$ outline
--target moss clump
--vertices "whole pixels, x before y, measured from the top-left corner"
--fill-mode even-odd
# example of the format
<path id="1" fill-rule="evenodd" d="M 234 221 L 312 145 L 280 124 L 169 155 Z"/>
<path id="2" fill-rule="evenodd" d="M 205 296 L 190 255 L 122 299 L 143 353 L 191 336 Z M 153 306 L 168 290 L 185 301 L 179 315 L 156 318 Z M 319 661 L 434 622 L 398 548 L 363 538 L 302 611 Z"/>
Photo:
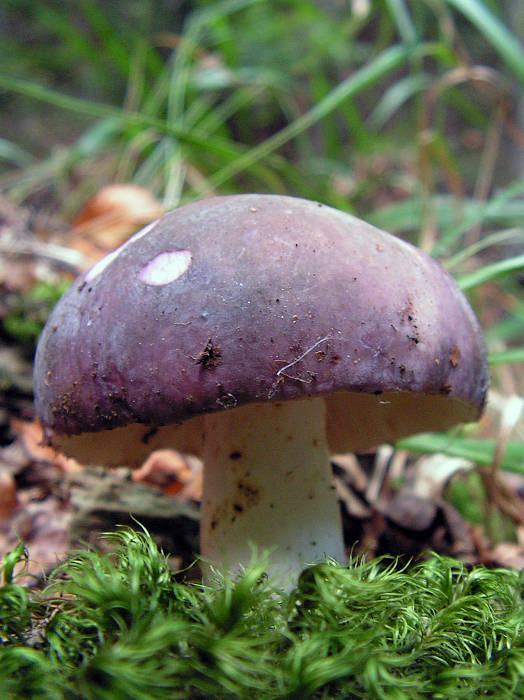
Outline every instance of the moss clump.
<path id="1" fill-rule="evenodd" d="M 357 698 L 405 700 L 428 698 L 524 698 L 524 576 L 515 571 L 476 568 L 470 571 L 454 560 L 435 556 L 409 570 L 397 570 L 394 560 L 352 560 L 348 567 L 325 561 L 306 570 L 290 595 L 274 589 L 264 575 L 265 561 L 255 562 L 238 578 L 222 580 L 216 587 L 178 581 L 148 534 L 126 529 L 110 536 L 116 546 L 113 556 L 89 550 L 82 552 L 57 569 L 42 591 L 34 591 L 16 583 L 12 563 L 24 556 L 22 546 L 5 561 L 0 599 L 0 696 L 7 698 L 84 698 L 98 700 L 173 698 Z"/>
<path id="2" fill-rule="evenodd" d="M 12 294 L 8 304 L 8 312 L 3 321 L 3 328 L 6 333 L 18 342 L 27 343 L 34 346 L 51 311 L 70 284 L 67 280 L 55 284 L 44 282 L 38 282 L 26 293 Z"/>

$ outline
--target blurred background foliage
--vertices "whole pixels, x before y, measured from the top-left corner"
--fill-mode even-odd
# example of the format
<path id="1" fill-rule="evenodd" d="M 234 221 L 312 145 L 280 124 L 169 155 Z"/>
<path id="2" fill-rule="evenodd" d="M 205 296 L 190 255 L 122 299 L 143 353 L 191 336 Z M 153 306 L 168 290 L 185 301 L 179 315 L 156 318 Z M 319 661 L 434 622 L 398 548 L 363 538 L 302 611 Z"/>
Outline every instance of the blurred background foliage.
<path id="1" fill-rule="evenodd" d="M 48 189 L 68 214 L 74 212 L 86 195 L 108 181 L 133 181 L 150 187 L 169 209 L 184 200 L 215 191 L 282 191 L 310 197 L 368 216 L 399 200 L 405 206 L 381 213 L 380 223 L 412 236 L 449 237 L 450 227 L 464 221 L 464 214 L 481 216 L 476 204 L 523 175 L 521 125 L 518 119 L 518 88 L 524 81 L 524 49 L 505 23 L 515 3 L 485 3 L 480 0 L 431 0 L 411 3 L 404 0 L 288 1 L 275 5 L 264 0 L 186 3 L 164 2 L 99 2 L 92 0 L 58 3 L 9 0 L 3 5 L 2 76 L 2 183 L 14 200 L 21 201 Z M 511 225 L 524 212 L 514 206 L 510 218 L 502 215 L 498 222 Z M 430 197 L 448 194 L 455 203 L 437 200 L 430 208 Z"/>
<path id="2" fill-rule="evenodd" d="M 456 454 L 497 470 L 501 465 L 524 474 L 522 410 L 524 346 L 524 47 L 524 4 L 518 0 L 290 0 L 226 0 L 215 2 L 65 0 L 59 4 L 40 0 L 5 0 L 0 9 L 0 188 L 8 202 L 29 212 L 29 223 L 46 211 L 46 226 L 32 222 L 37 233 L 45 238 L 68 226 L 86 200 L 108 183 L 132 183 L 148 188 L 166 211 L 199 196 L 253 191 L 289 194 L 312 198 L 353 213 L 424 248 L 448 267 L 470 299 L 484 328 L 492 372 L 491 410 L 479 428 L 467 427 L 446 436 L 423 436 L 402 443 L 405 449 Z M 485 474 L 484 485 L 489 500 L 493 484 Z M 16 333 L 17 313 L 9 322 Z M 38 328 L 23 329 L 36 337 Z"/>

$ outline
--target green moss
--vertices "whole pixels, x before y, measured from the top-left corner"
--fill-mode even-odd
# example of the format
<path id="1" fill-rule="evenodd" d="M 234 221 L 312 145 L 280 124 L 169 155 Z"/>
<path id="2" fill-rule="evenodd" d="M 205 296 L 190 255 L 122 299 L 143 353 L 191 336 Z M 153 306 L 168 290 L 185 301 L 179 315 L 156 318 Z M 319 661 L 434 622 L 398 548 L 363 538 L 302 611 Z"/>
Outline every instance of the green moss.
<path id="1" fill-rule="evenodd" d="M 51 311 L 62 295 L 70 285 L 66 280 L 55 284 L 44 282 L 37 282 L 27 293 L 16 295 L 10 305 L 9 313 L 3 320 L 3 326 L 6 333 L 18 341 L 35 345 L 46 321 Z"/>
<path id="2" fill-rule="evenodd" d="M 0 634 L 0 692 L 7 698 L 86 698 L 100 700 L 170 698 L 357 698 L 406 700 L 429 698 L 524 698 L 524 576 L 514 571 L 475 568 L 471 572 L 454 560 L 435 556 L 409 570 L 398 570 L 394 561 L 353 559 L 347 567 L 324 561 L 304 571 L 295 590 L 287 595 L 273 588 L 264 575 L 265 561 L 256 561 L 241 575 L 212 586 L 178 581 L 148 534 L 125 529 L 111 536 L 116 548 L 112 556 L 94 551 L 81 552 L 56 570 L 41 593 L 17 584 L 9 567 L 0 594 L 3 621 Z M 11 556 L 22 557 L 22 550 Z"/>

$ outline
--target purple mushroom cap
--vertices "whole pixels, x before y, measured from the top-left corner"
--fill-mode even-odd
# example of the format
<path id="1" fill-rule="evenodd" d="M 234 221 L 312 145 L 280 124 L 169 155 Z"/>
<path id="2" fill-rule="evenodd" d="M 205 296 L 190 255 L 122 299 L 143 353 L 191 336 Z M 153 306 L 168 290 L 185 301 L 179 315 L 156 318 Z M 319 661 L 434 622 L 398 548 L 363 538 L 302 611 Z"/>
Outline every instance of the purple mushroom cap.
<path id="1" fill-rule="evenodd" d="M 484 404 L 488 382 L 486 355 L 479 325 L 465 297 L 449 274 L 436 262 L 415 247 L 352 216 L 314 202 L 285 196 L 252 194 L 218 197 L 187 204 L 148 226 L 78 279 L 55 308 L 40 339 L 35 362 L 36 407 L 49 441 L 86 461 L 138 463 L 154 448 L 165 444 L 199 454 L 204 415 L 262 402 L 282 402 L 313 396 L 326 397 L 327 433 L 331 450 L 339 452 L 365 448 L 417 432 L 442 429 L 456 423 L 478 419 Z M 89 433 L 107 431 L 98 445 Z"/>

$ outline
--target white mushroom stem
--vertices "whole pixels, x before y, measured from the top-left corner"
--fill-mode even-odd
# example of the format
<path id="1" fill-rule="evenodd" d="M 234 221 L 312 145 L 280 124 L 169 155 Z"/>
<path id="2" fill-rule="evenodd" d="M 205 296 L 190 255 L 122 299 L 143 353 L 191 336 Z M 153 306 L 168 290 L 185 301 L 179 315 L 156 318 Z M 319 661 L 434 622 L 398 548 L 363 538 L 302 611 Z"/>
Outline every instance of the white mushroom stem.
<path id="1" fill-rule="evenodd" d="M 238 571 L 240 565 L 249 565 L 254 550 L 260 554 L 270 551 L 270 575 L 284 585 L 292 585 L 306 564 L 329 555 L 342 563 L 345 559 L 340 512 L 330 464 L 325 425 L 326 411 L 323 398 L 312 398 L 278 403 L 254 404 L 206 416 L 203 457 L 205 466 L 201 528 L 201 552 L 205 561 L 224 571 Z"/>

